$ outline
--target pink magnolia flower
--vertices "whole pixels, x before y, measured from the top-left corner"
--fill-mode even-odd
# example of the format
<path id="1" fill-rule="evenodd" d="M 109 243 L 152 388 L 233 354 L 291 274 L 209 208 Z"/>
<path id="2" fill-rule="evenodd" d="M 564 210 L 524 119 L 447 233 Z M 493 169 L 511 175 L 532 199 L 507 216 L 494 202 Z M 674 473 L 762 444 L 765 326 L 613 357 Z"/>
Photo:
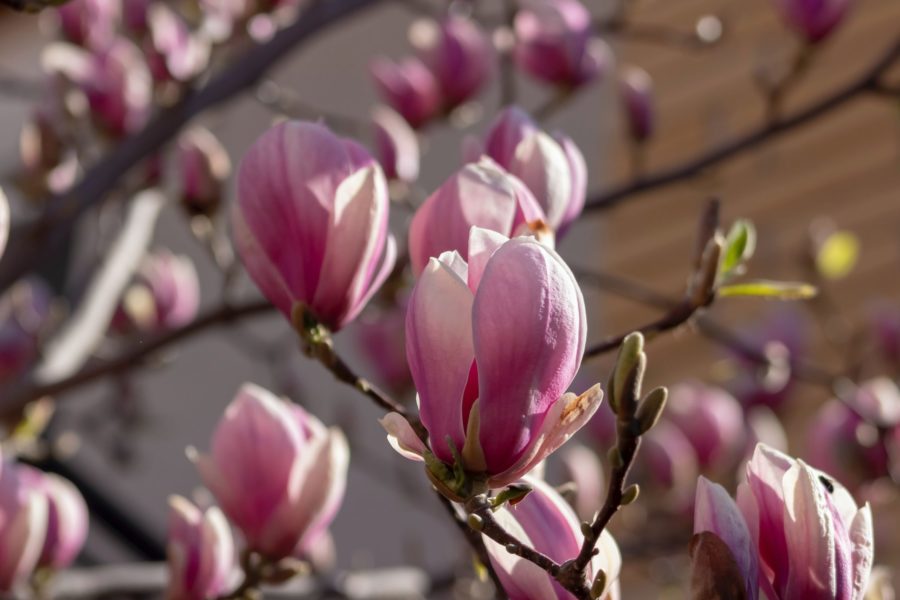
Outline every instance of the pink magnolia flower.
<path id="1" fill-rule="evenodd" d="M 153 332 L 176 328 L 191 322 L 198 312 L 200 298 L 199 283 L 196 270 L 191 260 L 186 256 L 173 254 L 167 250 L 159 250 L 145 257 L 138 271 L 135 283 L 130 286 L 126 292 L 113 325 L 119 328 L 129 329 L 135 326 L 139 331 Z"/>
<path id="2" fill-rule="evenodd" d="M 374 144 L 375 154 L 387 177 L 392 180 L 398 180 L 409 183 L 418 179 L 420 163 L 420 152 L 418 139 L 416 133 L 402 116 L 386 106 L 378 106 L 372 112 L 372 121 L 374 132 Z"/>
<path id="3" fill-rule="evenodd" d="M 111 135 L 118 137 L 135 131 L 144 125 L 149 115 L 152 91 L 152 82 L 148 68 L 140 51 L 129 41 L 123 38 L 118 38 L 105 47 L 89 54 L 87 58 L 86 67 L 75 81 L 86 96 L 92 117 Z"/>
<path id="4" fill-rule="evenodd" d="M 724 390 L 697 382 L 687 382 L 673 386 L 670 390 L 665 417 L 681 429 L 693 446 L 700 464 L 705 468 L 719 468 L 739 458 L 738 454 L 743 447 L 745 433 L 743 411 L 736 399 Z"/>
<path id="5" fill-rule="evenodd" d="M 821 407 L 810 423 L 807 436 L 808 457 L 813 466 L 837 475 L 845 483 L 854 488 L 864 483 L 889 474 L 890 459 L 888 450 L 880 438 L 876 426 L 900 432 L 900 390 L 890 378 L 880 377 L 866 382 L 860 385 L 852 399 L 856 412 L 838 399 L 829 400 Z"/>
<path id="6" fill-rule="evenodd" d="M 113 40 L 122 10 L 122 0 L 70 0 L 56 9 L 56 14 L 59 26 L 60 32 L 65 39 L 74 44 L 81 46 L 99 48 L 104 47 Z M 126 5 L 134 0 L 126 0 Z"/>
<path id="7" fill-rule="evenodd" d="M 607 71 L 612 60 L 612 52 L 604 42 L 594 36 L 590 13 L 579 0 L 526 0 L 516 16 L 514 24 L 516 40 L 514 55 L 517 64 L 536 79 L 562 86 L 574 87 L 585 84 L 602 76 Z"/>
<path id="8" fill-rule="evenodd" d="M 491 160 L 485 157 L 478 162 L 465 165 L 453 175 L 418 208 L 409 226 L 409 252 L 413 272 L 418 276 L 427 265 L 430 258 L 439 256 L 442 252 L 456 250 L 464 260 L 468 260 L 469 232 L 474 225 L 509 236 L 528 231 L 529 226 L 540 228 L 545 219 L 544 213 L 534 197 L 521 181 L 507 173 Z"/>
<path id="9" fill-rule="evenodd" d="M 175 166 L 178 171 L 182 204 L 192 214 L 211 214 L 215 212 L 221 200 L 224 185 L 231 174 L 232 167 L 228 152 L 214 134 L 201 126 L 189 130 L 180 136 L 177 144 Z"/>
<path id="10" fill-rule="evenodd" d="M 232 523 L 241 530 L 249 548 L 275 560 L 291 555 L 299 544 L 322 533 L 335 517 L 343 498 L 349 461 L 349 448 L 343 435 L 338 429 L 329 429 L 301 408 L 279 399 L 266 390 L 246 383 L 226 410 L 213 435 L 211 455 L 194 455 L 200 475 Z"/>
<path id="11" fill-rule="evenodd" d="M 37 485 L 36 479 L 32 475 L 13 462 L 0 458 L 0 521 L 0 591 L 7 592 L 28 577 L 36 566 L 41 555 L 44 543 L 48 520 L 48 512 L 47 499 Z"/>
<path id="12" fill-rule="evenodd" d="M 696 486 L 696 494 L 694 506 L 694 533 L 712 532 L 726 545 L 742 578 L 741 582 L 730 582 L 731 586 L 742 587 L 748 600 L 756 600 L 759 595 L 759 558 L 755 540 L 738 506 L 723 487 L 700 476 Z"/>
<path id="13" fill-rule="evenodd" d="M 37 566 L 55 569 L 63 569 L 72 564 L 82 548 L 87 537 L 89 516 L 87 505 L 78 489 L 68 480 L 52 473 L 46 473 L 24 465 L 16 467 L 22 471 L 22 476 L 30 478 L 32 486 L 45 498 L 47 505 L 45 534 Z"/>
<path id="14" fill-rule="evenodd" d="M 419 58 L 435 77 L 439 86 L 445 110 L 463 103 L 475 96 L 489 80 L 494 70 L 496 57 L 490 40 L 474 20 L 456 15 L 449 15 L 441 23 L 428 19 L 422 19 L 414 23 L 410 31 L 410 38 Z"/>
<path id="15" fill-rule="evenodd" d="M 149 35 L 144 45 L 145 54 L 153 76 L 157 82 L 174 81 L 184 82 L 190 80 L 202 72 L 208 66 L 211 48 L 208 42 L 203 36 L 193 33 L 189 26 L 172 8 L 162 3 L 155 3 L 147 9 L 147 23 Z"/>
<path id="16" fill-rule="evenodd" d="M 585 201 L 587 182 L 587 168 L 582 154 L 569 138 L 559 134 L 553 137 L 540 130 L 537 124 L 519 107 L 506 107 L 495 119 L 485 139 L 484 152 L 510 173 L 520 179 L 531 190 L 545 214 L 549 226 L 561 235 L 580 214 Z"/>
<path id="17" fill-rule="evenodd" d="M 377 90 L 384 101 L 405 118 L 412 127 L 418 129 L 438 114 L 441 108 L 441 95 L 439 85 L 433 73 L 418 59 L 410 57 L 398 62 L 382 57 L 374 59 L 370 65 L 370 72 L 376 85 Z"/>
<path id="18" fill-rule="evenodd" d="M 522 481 L 534 489 L 527 496 L 513 506 L 505 505 L 493 515 L 503 528 L 521 543 L 542 553 L 558 563 L 564 563 L 577 555 L 583 542 L 580 522 L 572 509 L 553 488 L 540 479 L 527 478 Z M 574 596 L 566 590 L 548 573 L 527 560 L 508 552 L 505 547 L 484 536 L 485 545 L 492 565 L 507 595 L 513 600 L 574 600 Z M 600 598 L 614 600 L 619 597 L 618 579 L 622 564 L 622 559 L 616 542 L 608 531 L 603 531 L 597 545 L 599 553 L 592 558 L 586 573 L 590 581 L 601 568 L 606 574 L 607 587 Z"/>
<path id="19" fill-rule="evenodd" d="M 203 600 L 216 597 L 226 592 L 234 567 L 234 547 L 230 528 L 222 512 L 216 506 L 202 510 L 181 496 L 173 496 L 169 498 L 170 511 L 167 549 L 169 576 L 167 595 L 168 600 Z"/>
<path id="20" fill-rule="evenodd" d="M 396 247 L 388 232 L 389 197 L 383 172 L 367 152 L 356 143 L 338 138 L 322 125 L 295 121 L 277 124 L 255 142 L 240 164 L 238 175 L 238 198 L 232 214 L 235 245 L 249 274 L 269 300 L 290 319 L 295 306 L 303 305 L 319 320 L 334 330 L 340 329 L 358 314 L 390 273 L 396 257 Z"/>
<path id="21" fill-rule="evenodd" d="M 650 430 L 642 438 L 641 450 L 637 460 L 638 471 L 643 475 L 642 481 L 646 481 L 647 489 L 661 491 L 660 497 L 664 502 L 667 509 L 678 511 L 689 509 L 694 486 L 699 474 L 699 466 L 696 452 L 689 439 L 683 432 L 664 417 Z"/>
<path id="22" fill-rule="evenodd" d="M 820 42 L 835 30 L 842 21 L 853 3 L 853 0 L 774 0 L 786 24 L 811 43 Z"/>
<path id="23" fill-rule="evenodd" d="M 871 510 L 867 504 L 860 509 L 845 488 L 824 473 L 761 444 L 757 448 L 747 467 L 747 481 L 739 485 L 737 496 L 738 504 L 757 547 L 760 565 L 759 576 L 760 589 L 772 600 L 819 599 L 860 600 L 866 588 L 872 566 L 873 554 Z"/>
<path id="24" fill-rule="evenodd" d="M 412 292 L 407 317 L 407 355 L 418 394 L 421 420 L 429 435 L 430 448 L 426 448 L 403 418 L 393 413 L 381 420 L 395 449 L 409 458 L 420 459 L 429 452 L 445 464 L 454 464 L 454 445 L 467 471 L 484 474 L 489 487 L 500 487 L 521 478 L 564 442 L 588 420 L 603 399 L 599 383 L 579 396 L 566 392 L 580 365 L 585 343 L 586 325 L 584 302 L 576 280 L 559 255 L 531 237 L 508 239 L 499 233 L 472 228 L 467 263 L 455 250 L 431 259 Z"/>
<path id="25" fill-rule="evenodd" d="M 655 115 L 653 103 L 653 81 L 645 70 L 635 66 L 622 67 L 619 79 L 620 94 L 627 119 L 628 128 L 632 139 L 638 141 L 643 141 L 652 136 L 655 128 Z"/>

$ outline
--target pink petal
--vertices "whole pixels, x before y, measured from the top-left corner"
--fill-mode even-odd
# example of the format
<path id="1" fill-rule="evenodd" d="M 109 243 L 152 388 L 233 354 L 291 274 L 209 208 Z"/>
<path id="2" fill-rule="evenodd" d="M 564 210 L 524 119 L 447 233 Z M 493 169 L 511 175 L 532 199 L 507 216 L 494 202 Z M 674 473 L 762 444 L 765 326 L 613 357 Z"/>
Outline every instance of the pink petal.
<path id="1" fill-rule="evenodd" d="M 421 418 L 430 435 L 430 444 L 436 456 L 446 462 L 452 462 L 452 455 L 446 441 L 448 435 L 461 451 L 466 438 L 463 426 L 463 396 L 474 357 L 471 320 L 473 297 L 462 277 L 445 262 L 432 258 L 416 284 L 410 298 L 406 324 L 407 336 L 406 340 L 407 356 L 411 372 L 419 394 Z"/>
<path id="2" fill-rule="evenodd" d="M 427 449 L 422 441 L 418 437 L 406 418 L 396 412 L 391 412 L 384 416 L 379 422 L 386 431 L 388 440 L 394 450 L 406 458 L 411 460 L 424 461 L 423 457 Z"/>
<path id="3" fill-rule="evenodd" d="M 489 470 L 493 473 L 503 472 L 516 462 L 542 427 L 547 412 L 567 389 L 579 368 L 584 347 L 586 324 L 584 301 L 574 276 L 559 256 L 533 239 L 521 237 L 511 240 L 495 251 L 485 269 L 475 297 L 472 313 L 475 353 L 478 367 L 481 421 L 481 440 Z"/>
<path id="4" fill-rule="evenodd" d="M 535 196 L 547 217 L 548 224 L 555 229 L 559 228 L 566 214 L 567 208 L 573 195 L 573 176 L 568 158 L 560 145 L 548 135 L 542 132 L 537 132 L 525 138 L 516 148 L 514 156 L 507 167 L 510 172 L 520 178 Z"/>
<path id="5" fill-rule="evenodd" d="M 835 555 L 835 528 L 824 497 L 825 489 L 815 473 L 810 468 L 798 461 L 788 469 L 784 476 L 784 526 L 786 534 L 787 551 L 790 558 L 790 572 L 785 590 L 786 597 L 816 599 L 837 598 L 837 589 Z"/>

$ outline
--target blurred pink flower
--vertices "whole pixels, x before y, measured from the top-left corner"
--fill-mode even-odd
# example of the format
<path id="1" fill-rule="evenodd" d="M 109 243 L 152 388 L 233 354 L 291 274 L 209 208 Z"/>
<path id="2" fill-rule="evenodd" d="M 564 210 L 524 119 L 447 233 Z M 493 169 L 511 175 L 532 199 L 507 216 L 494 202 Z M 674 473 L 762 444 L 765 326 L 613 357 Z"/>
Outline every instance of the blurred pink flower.
<path id="1" fill-rule="evenodd" d="M 370 66 L 370 72 L 376 85 L 377 90 L 384 101 L 407 120 L 412 127 L 418 129 L 438 114 L 441 108 L 441 95 L 438 83 L 434 75 L 419 59 L 410 57 L 398 62 L 382 57 L 373 60 Z"/>
<path id="2" fill-rule="evenodd" d="M 55 10 L 60 32 L 67 41 L 80 46 L 98 48 L 106 47 L 114 39 L 117 26 L 121 17 L 122 5 L 122 0 L 69 0 Z M 126 5 L 135 0 L 125 0 Z"/>
<path id="3" fill-rule="evenodd" d="M 515 19 L 514 25 L 516 40 L 514 54 L 517 64 L 532 76 L 543 81 L 567 87 L 577 87 L 603 76 L 612 62 L 612 53 L 606 43 L 594 36 L 591 14 L 579 0 L 525 0 Z"/>
<path id="4" fill-rule="evenodd" d="M 392 389 L 398 391 L 404 391 L 412 386 L 411 374 L 406 360 L 405 341 L 405 323 L 407 304 L 406 299 L 398 299 L 396 304 L 389 307 L 380 307 L 366 311 L 356 323 L 356 331 L 361 352 L 376 371 L 379 380 Z"/>
<path id="5" fill-rule="evenodd" d="M 838 27 L 855 0 L 774 0 L 786 24 L 809 43 L 814 43 L 822 41 Z"/>
<path id="6" fill-rule="evenodd" d="M 631 138 L 636 141 L 644 141 L 653 135 L 655 128 L 655 114 L 653 102 L 653 82 L 648 73 L 639 67 L 633 66 L 624 66 L 621 70 L 619 77 L 620 94 Z"/>
<path id="7" fill-rule="evenodd" d="M 314 417 L 300 408 L 276 397 L 268 391 L 252 384 L 245 384 L 226 410 L 213 435 L 211 455 L 194 455 L 200 475 L 221 506 L 228 518 L 243 534 L 249 548 L 275 560 L 291 555 L 303 540 L 317 536 L 326 530 L 338 511 L 344 495 L 350 451 L 343 435 L 338 429 L 328 429 Z"/>
<path id="8" fill-rule="evenodd" d="M 181 496 L 172 496 L 169 500 L 170 507 L 167 550 L 169 574 L 169 582 L 166 596 L 168 600 L 205 600 L 216 597 L 226 592 L 235 566 L 234 547 L 230 528 L 222 512 L 216 506 L 202 510 Z"/>
<path id="9" fill-rule="evenodd" d="M 418 139 L 416 133 L 402 116 L 386 106 L 378 106 L 372 112 L 372 121 L 374 132 L 374 152 L 388 179 L 401 181 L 409 183 L 418 179 L 420 162 L 420 152 Z"/>
<path id="10" fill-rule="evenodd" d="M 47 473 L 25 465 L 18 465 L 23 477 L 30 478 L 31 485 L 44 496 L 47 503 L 47 512 L 46 533 L 37 566 L 55 569 L 64 569 L 72 564 L 80 552 L 87 538 L 89 518 L 88 508 L 79 490 L 68 480 L 55 474 Z"/>
<path id="11" fill-rule="evenodd" d="M 735 398 L 724 390 L 698 382 L 687 382 L 671 386 L 665 416 L 683 432 L 693 447 L 702 468 L 713 469 L 721 468 L 738 459 L 744 444 L 745 431 L 743 410 Z"/>
<path id="12" fill-rule="evenodd" d="M 173 81 L 186 82 L 198 75 L 209 65 L 210 45 L 206 38 L 192 31 L 188 25 L 172 8 L 160 2 L 149 6 L 147 13 L 147 23 L 149 35 L 144 44 L 144 49 L 151 72 L 157 82 Z"/>
<path id="13" fill-rule="evenodd" d="M 440 256 L 442 252 L 455 250 L 467 261 L 470 231 L 473 226 L 491 230 L 506 236 L 511 236 L 529 232 L 529 227 L 541 229 L 546 216 L 534 197 L 521 181 L 507 173 L 490 159 L 484 157 L 479 162 L 465 165 L 438 188 L 416 211 L 409 228 L 409 245 L 410 260 L 414 274 L 420 274 L 431 258 Z"/>
<path id="14" fill-rule="evenodd" d="M 48 524 L 48 505 L 46 496 L 42 493 L 37 480 L 33 475 L 18 465 L 8 460 L 0 458 L 0 528 L 0 591 L 7 592 L 27 578 L 35 568 L 41 556 Z"/>
<path id="15" fill-rule="evenodd" d="M 440 89 L 444 109 L 448 110 L 465 102 L 477 94 L 494 74 L 496 56 L 491 41 L 474 20 L 457 15 L 450 15 L 440 22 L 423 18 L 415 22 L 410 31 L 410 38 L 419 58 L 435 77 Z"/>
<path id="16" fill-rule="evenodd" d="M 164 249 L 150 254 L 145 257 L 135 277 L 135 281 L 126 291 L 119 310 L 114 318 L 113 328 L 126 331 L 134 327 L 143 332 L 156 332 L 176 328 L 187 324 L 195 318 L 199 308 L 200 294 L 198 277 L 192 261 L 187 256 L 175 255 Z"/>
<path id="17" fill-rule="evenodd" d="M 580 214 L 585 201 L 587 182 L 587 168 L 582 154 L 569 137 L 557 134 L 553 137 L 540 130 L 537 124 L 519 107 L 507 107 L 498 114 L 485 137 L 483 152 L 514 176 L 518 177 L 531 190 L 545 214 L 548 223 L 560 236 Z M 473 154 L 471 149 L 466 154 Z"/>
<path id="18" fill-rule="evenodd" d="M 232 171 L 231 161 L 227 151 L 218 139 L 207 128 L 195 127 L 182 134 L 177 141 L 175 167 L 178 172 L 182 205 L 192 214 L 201 214 L 210 215 L 215 213 L 221 201 L 224 187 Z"/>

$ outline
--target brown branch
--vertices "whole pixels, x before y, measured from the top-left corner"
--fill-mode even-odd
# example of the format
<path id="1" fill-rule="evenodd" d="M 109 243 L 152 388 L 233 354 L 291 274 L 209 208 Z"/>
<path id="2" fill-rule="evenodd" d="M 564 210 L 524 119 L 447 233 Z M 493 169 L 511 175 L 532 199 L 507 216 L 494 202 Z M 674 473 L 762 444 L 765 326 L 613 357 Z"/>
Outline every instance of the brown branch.
<path id="1" fill-rule="evenodd" d="M 195 334 L 212 327 L 227 324 L 249 316 L 270 312 L 274 308 L 266 301 L 259 300 L 235 306 L 225 304 L 206 313 L 184 327 L 160 334 L 148 340 L 139 341 L 131 348 L 112 360 L 87 366 L 73 375 L 60 380 L 46 383 L 28 381 L 21 383 L 4 395 L 0 403 L 0 420 L 15 417 L 27 403 L 45 396 L 54 396 L 95 381 L 105 376 L 121 373 L 137 367 L 147 358 L 166 348 Z"/>
<path id="2" fill-rule="evenodd" d="M 880 80 L 883 75 L 900 57 L 900 41 L 895 41 L 891 47 L 861 76 L 824 98 L 791 116 L 768 121 L 740 137 L 703 153 L 680 164 L 635 179 L 627 183 L 592 196 L 585 205 L 585 212 L 610 209 L 634 195 L 656 189 L 694 176 L 708 168 L 793 130 L 841 106 L 863 94 L 869 93 L 878 94 L 884 87 Z"/>
<path id="3" fill-rule="evenodd" d="M 628 335 L 634 331 L 639 331 L 650 339 L 657 334 L 675 329 L 689 322 L 703 306 L 686 298 L 682 302 L 678 303 L 660 318 L 627 333 L 609 337 L 587 348 L 584 354 L 585 359 L 598 356 L 617 349 Z"/>
<path id="4" fill-rule="evenodd" d="M 360 11 L 378 4 L 382 0 L 325 0 L 313 4 L 295 22 L 278 33 L 267 43 L 254 47 L 198 91 L 188 94 L 174 106 L 161 112 L 141 131 L 116 146 L 75 185 L 63 194 L 45 200 L 47 208 L 40 218 L 22 226 L 15 233 L 14 238 L 18 246 L 15 252 L 7 251 L 0 267 L 0 292 L 4 290 L 41 261 L 53 255 L 80 216 L 103 199 L 134 166 L 156 153 L 196 115 L 256 86 L 270 68 L 296 48 L 327 28 Z"/>

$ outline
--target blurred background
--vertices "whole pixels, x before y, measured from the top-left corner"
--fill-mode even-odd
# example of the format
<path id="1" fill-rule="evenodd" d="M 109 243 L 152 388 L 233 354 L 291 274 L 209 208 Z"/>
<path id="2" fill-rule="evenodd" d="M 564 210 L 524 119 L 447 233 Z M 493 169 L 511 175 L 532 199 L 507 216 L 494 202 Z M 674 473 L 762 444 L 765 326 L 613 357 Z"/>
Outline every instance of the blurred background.
<path id="1" fill-rule="evenodd" d="M 720 199 L 724 224 L 740 217 L 753 220 L 759 234 L 750 277 L 810 282 L 822 287 L 819 298 L 805 303 L 783 303 L 741 298 L 718 300 L 706 316 L 762 349 L 767 337 L 782 339 L 797 356 L 832 373 L 852 372 L 861 381 L 877 375 L 898 376 L 897 368 L 872 359 L 863 340 L 878 315 L 900 313 L 900 125 L 897 100 L 862 94 L 682 181 L 633 194 L 609 210 L 586 212 L 559 246 L 576 272 L 615 275 L 606 285 L 583 282 L 590 320 L 589 343 L 639 326 L 663 314 L 658 297 L 678 298 L 691 271 L 698 220 L 710 197 Z M 60 449 L 57 466 L 84 489 L 93 511 L 89 541 L 81 560 L 86 564 L 163 558 L 168 495 L 198 493 L 199 477 L 184 453 L 187 446 L 207 449 L 214 425 L 242 382 L 253 381 L 300 402 L 327 423 L 343 426 L 352 442 L 351 474 L 345 503 L 332 528 L 340 568 L 366 568 L 413 564 L 439 574 L 467 568 L 465 548 L 428 489 L 419 467 L 396 456 L 385 442 L 377 408 L 302 355 L 283 319 L 270 311 L 228 327 L 207 329 L 121 376 L 73 389 L 61 396 L 49 433 Z M 603 35 L 614 51 L 617 65 L 641 65 L 653 78 L 657 131 L 645 145 L 642 173 L 653 173 L 680 165 L 760 126 L 768 116 L 758 81 L 781 76 L 794 58 L 799 42 L 783 25 L 771 3 L 736 0 L 639 0 L 629 11 L 629 22 L 645 34 L 612 31 Z M 384 2 L 324 33 L 282 62 L 267 77 L 304 101 L 311 119 L 318 108 L 364 122 L 378 100 L 367 69 L 374 55 L 398 57 L 410 52 L 406 32 L 419 15 L 402 2 Z M 900 36 L 900 1 L 859 0 L 785 97 L 781 115 L 801 111 L 859 78 Z M 634 167 L 614 70 L 572 96 L 543 122 L 544 128 L 568 133 L 586 155 L 591 193 L 630 182 Z M 682 597 L 689 533 L 677 529 L 645 542 L 628 537 L 646 509 L 628 507 L 617 526 L 628 566 L 622 578 L 626 597 Z M 666 386 L 692 379 L 734 388 L 741 360 L 696 327 L 684 327 L 649 344 L 649 382 Z M 429 194 L 461 164 L 460 144 L 467 133 L 483 134 L 501 99 L 496 80 L 457 118 L 430 126 L 424 139 L 420 189 Z M 0 10 L 0 81 L 39 81 L 41 50 L 53 34 L 50 20 Z M 201 310 L 221 304 L 223 275 L 175 203 L 168 204 L 155 228 L 154 245 L 191 257 L 200 276 Z M 65 252 L 55 257 L 49 270 L 66 289 L 95 262 L 122 223 L 116 208 L 102 208 L 83 220 Z M 234 163 L 278 115 L 247 93 L 198 119 L 222 141 Z M 810 420 L 833 393 L 825 386 L 797 380 L 779 406 L 791 454 L 807 456 Z M 20 161 L 19 135 L 37 100 L 26 93 L 6 93 L 0 88 L 0 172 L 14 174 Z M 860 244 L 855 267 L 844 276 L 824 279 L 812 261 L 819 241 L 835 230 L 850 232 Z M 360 349 L 361 327 L 354 325 L 336 335 L 337 346 L 361 372 L 379 380 L 375 364 Z M 516 102 L 531 111 L 545 105 L 554 92 L 518 72 Z M 897 496 L 889 493 L 875 511 L 876 529 L 897 532 Z M 877 541 L 876 562 L 900 569 L 900 539 Z M 586 360 L 578 385 L 605 380 L 612 358 Z M 23 195 L 9 188 L 14 217 L 35 209 Z M 600 22 L 614 13 L 605 1 L 585 1 Z M 501 3 L 481 0 L 487 20 L 502 17 Z M 391 218 L 400 233 L 411 213 L 395 205 Z M 258 293 L 242 274 L 237 295 L 250 299 Z M 587 446 L 604 444 L 589 433 L 581 436 Z M 561 484 L 566 474 L 551 464 L 551 475 Z M 650 290 L 635 294 L 622 280 Z M 700 44 L 697 30 L 716 40 Z"/>

